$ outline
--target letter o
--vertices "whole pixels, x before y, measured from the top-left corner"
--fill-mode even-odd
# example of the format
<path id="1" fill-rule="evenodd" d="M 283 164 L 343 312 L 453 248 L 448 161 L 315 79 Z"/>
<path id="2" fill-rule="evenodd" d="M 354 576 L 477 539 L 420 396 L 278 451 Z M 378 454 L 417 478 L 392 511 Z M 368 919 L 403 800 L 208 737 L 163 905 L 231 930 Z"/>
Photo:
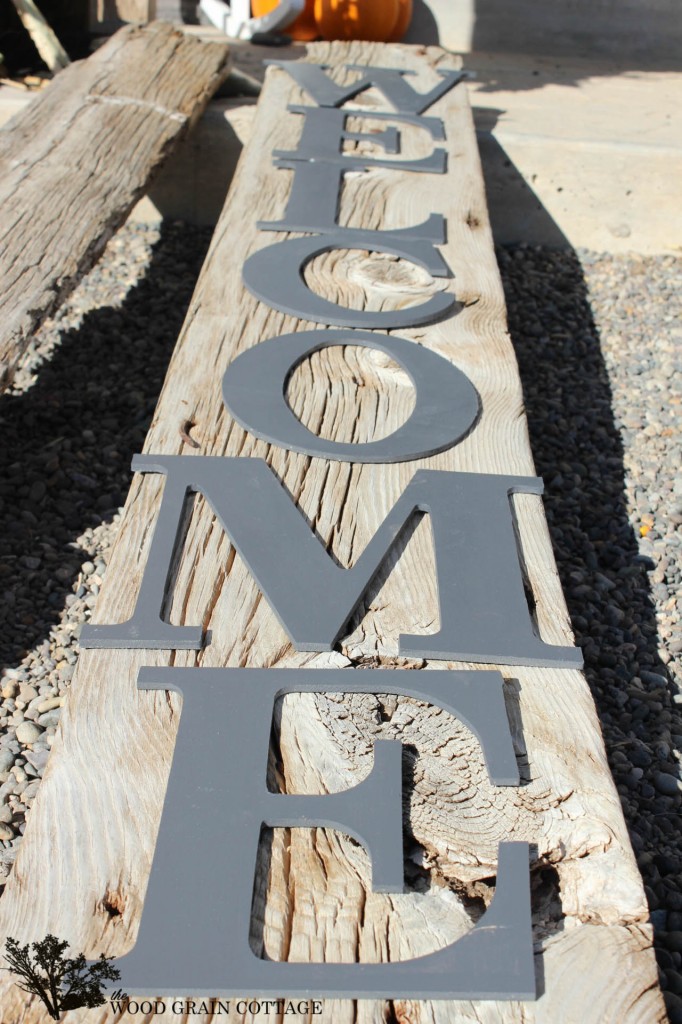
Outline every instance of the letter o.
<path id="1" fill-rule="evenodd" d="M 309 455 L 340 461 L 367 463 L 393 463 L 418 459 L 442 452 L 462 440 L 476 422 L 481 407 L 478 393 L 466 375 L 442 356 L 404 338 L 361 331 L 320 330 L 287 334 L 258 344 L 240 355 L 227 367 L 222 384 L 224 403 L 237 422 L 255 436 L 282 447 Z M 362 444 L 336 442 L 316 436 L 298 420 L 286 402 L 286 384 L 292 372 L 305 358 L 320 349 L 338 345 L 354 345 L 386 352 L 407 372 L 416 390 L 415 408 L 406 422 L 386 438 Z"/>

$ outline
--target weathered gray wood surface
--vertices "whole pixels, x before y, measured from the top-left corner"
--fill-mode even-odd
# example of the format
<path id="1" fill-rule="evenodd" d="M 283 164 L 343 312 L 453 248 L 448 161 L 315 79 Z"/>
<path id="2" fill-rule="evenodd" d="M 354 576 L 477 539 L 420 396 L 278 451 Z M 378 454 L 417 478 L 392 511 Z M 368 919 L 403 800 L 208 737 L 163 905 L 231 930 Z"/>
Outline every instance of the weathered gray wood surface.
<path id="1" fill-rule="evenodd" d="M 415 868 L 428 892 L 393 896 L 372 894 L 364 851 L 342 835 L 322 830 L 276 830 L 254 924 L 272 957 L 382 960 L 426 953 L 463 933 L 488 899 L 500 840 L 512 838 L 535 843 L 534 922 L 540 997 L 536 1003 L 327 1002 L 320 1020 L 335 1024 L 396 1020 L 418 1024 L 648 1024 L 664 1021 L 645 901 L 586 680 L 579 671 L 507 667 L 507 699 L 524 785 L 516 790 L 490 787 L 477 743 L 454 719 L 409 699 L 291 695 L 283 704 L 279 740 L 279 777 L 288 792 L 332 791 L 358 782 L 370 767 L 372 737 L 399 738 L 417 748 L 411 809 Z M 270 153 L 294 144 L 296 119 L 286 114 L 286 103 L 308 102 L 285 73 L 273 69 L 172 361 L 144 450 L 193 456 L 179 429 L 190 418 L 201 455 L 264 456 L 341 563 L 353 564 L 417 467 L 533 475 L 517 365 L 506 329 L 503 295 L 488 225 L 481 175 L 466 92 L 460 85 L 427 112 L 445 120 L 449 153 L 447 178 L 380 169 L 347 178 L 341 202 L 341 222 L 377 228 L 419 224 L 432 210 L 448 217 L 448 241 L 442 250 L 455 278 L 437 283 L 415 268 L 380 255 L 336 251 L 314 260 L 307 274 L 317 292 L 353 305 L 389 308 L 421 300 L 434 288 L 452 288 L 465 307 L 458 315 L 430 327 L 400 332 L 450 358 L 471 378 L 483 399 L 483 415 L 475 431 L 457 448 L 427 460 L 395 466 L 348 465 L 292 454 L 253 439 L 226 414 L 220 397 L 221 372 L 239 351 L 286 331 L 316 327 L 270 310 L 240 287 L 240 270 L 247 255 L 274 240 L 254 227 L 257 218 L 279 218 L 286 202 L 290 174 L 272 168 Z M 298 654 L 201 498 L 191 516 L 172 601 L 171 622 L 201 623 L 213 633 L 205 652 L 82 651 L 52 755 L 0 911 L 0 944 L 7 933 L 27 942 L 53 930 L 87 953 L 121 954 L 131 946 L 138 926 L 181 706 L 175 695 L 137 695 L 134 682 L 140 665 L 369 667 L 426 670 L 443 665 L 404 662 L 396 656 L 398 633 L 433 630 L 437 608 L 428 522 L 422 522 L 398 559 L 391 559 L 380 589 L 336 654 Z M 316 431 L 339 440 L 368 441 L 393 430 L 409 413 L 413 399 L 406 375 L 384 358 L 352 348 L 321 351 L 294 374 L 289 391 L 292 407 Z M 94 620 L 121 621 L 131 614 L 162 488 L 159 479 L 135 477 Z M 520 534 L 542 634 L 551 643 L 571 642 L 570 627 L 539 498 L 516 498 Z M 321 44 L 312 48 L 313 59 L 327 64 L 364 63 L 415 69 L 417 88 L 435 83 L 435 68 L 454 65 L 442 50 L 359 44 Z M 3 1024 L 35 1024 L 46 1019 L 40 1007 L 3 981 Z M 424 132 L 402 127 L 405 157 L 430 151 Z M 387 109 L 383 97 L 372 92 L 357 98 L 360 110 Z M 115 1015 L 104 1008 L 66 1020 L 111 1023 Z M 193 870 L 189 820 L 187 873 Z M 154 1021 L 185 1020 L 169 1012 Z M 185 1018 L 208 1024 L 208 1015 Z"/>
<path id="2" fill-rule="evenodd" d="M 68 68 L 20 114 L 0 131 L 0 383 L 9 379 L 33 332 L 88 270 L 141 195 L 153 173 L 194 120 L 199 117 L 215 89 L 229 71 L 227 46 L 189 38 L 167 24 L 157 23 L 146 28 L 125 27 L 91 57 Z"/>

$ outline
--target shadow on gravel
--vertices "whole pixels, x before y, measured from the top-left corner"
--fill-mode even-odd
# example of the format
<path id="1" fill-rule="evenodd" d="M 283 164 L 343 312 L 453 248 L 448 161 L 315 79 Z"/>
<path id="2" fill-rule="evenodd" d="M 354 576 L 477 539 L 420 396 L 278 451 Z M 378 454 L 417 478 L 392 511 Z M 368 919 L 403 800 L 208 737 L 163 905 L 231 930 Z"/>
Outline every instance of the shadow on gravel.
<path id="1" fill-rule="evenodd" d="M 575 252 L 522 248 L 497 250 L 508 304 L 509 326 L 519 362 L 536 468 L 545 481 L 545 504 L 554 550 L 578 644 L 584 649 L 586 674 L 598 708 L 610 763 L 616 781 L 656 928 L 657 956 L 673 1022 L 682 1020 L 676 994 L 680 992 L 682 917 L 682 876 L 678 845 L 680 797 L 665 794 L 666 776 L 679 774 L 670 746 L 682 732 L 682 709 L 673 703 L 670 679 L 658 653 L 657 623 L 647 573 L 654 564 L 641 554 L 626 508 L 622 441 L 614 422 L 611 391 L 580 263 Z"/>
<path id="2" fill-rule="evenodd" d="M 141 448 L 210 237 L 210 232 L 171 226 L 163 229 L 144 278 L 128 292 L 120 307 L 106 306 L 87 313 L 79 327 L 63 333 L 59 344 L 38 369 L 36 382 L 24 393 L 0 396 L 0 595 L 0 668 L 17 666 L 27 651 L 42 643 L 42 654 L 49 657 L 48 637 L 66 603 L 74 600 L 72 586 L 87 555 L 76 541 L 84 531 L 111 520 L 129 490 L 131 456 Z M 111 280 L 98 282 L 99 267 L 90 276 L 89 292 L 112 287 Z"/>

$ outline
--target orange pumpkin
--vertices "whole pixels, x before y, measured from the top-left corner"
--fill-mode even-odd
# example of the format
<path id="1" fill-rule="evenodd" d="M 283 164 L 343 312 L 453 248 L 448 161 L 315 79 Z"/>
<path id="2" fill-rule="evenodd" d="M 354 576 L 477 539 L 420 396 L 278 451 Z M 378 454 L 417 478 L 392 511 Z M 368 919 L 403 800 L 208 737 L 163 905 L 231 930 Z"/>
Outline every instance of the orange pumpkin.
<path id="1" fill-rule="evenodd" d="M 356 39 L 379 42 L 388 40 L 396 27 L 400 12 L 400 0 L 314 0 L 314 15 L 320 35 L 326 40 L 347 40 Z"/>
<path id="2" fill-rule="evenodd" d="M 294 22 L 282 30 L 286 34 L 299 41 L 312 41 L 319 37 L 319 32 L 314 15 L 314 0 L 306 0 L 305 7 L 302 13 L 296 18 Z M 261 17 L 273 10 L 278 4 L 280 0 L 252 0 L 252 13 L 254 17 Z"/>
<path id="3" fill-rule="evenodd" d="M 395 42 L 400 40 L 408 28 L 412 16 L 413 0 L 306 0 L 304 11 L 283 31 L 295 40 L 308 41 L 321 37 L 327 40 L 345 40 L 356 39 L 383 42 Z M 261 17 L 273 10 L 280 0 L 252 0 L 252 13 L 254 17 Z"/>
<path id="4" fill-rule="evenodd" d="M 397 42 L 401 40 L 405 34 L 411 22 L 413 10 L 413 0 L 399 0 L 399 9 L 398 18 L 391 34 L 386 41 L 391 42 Z"/>

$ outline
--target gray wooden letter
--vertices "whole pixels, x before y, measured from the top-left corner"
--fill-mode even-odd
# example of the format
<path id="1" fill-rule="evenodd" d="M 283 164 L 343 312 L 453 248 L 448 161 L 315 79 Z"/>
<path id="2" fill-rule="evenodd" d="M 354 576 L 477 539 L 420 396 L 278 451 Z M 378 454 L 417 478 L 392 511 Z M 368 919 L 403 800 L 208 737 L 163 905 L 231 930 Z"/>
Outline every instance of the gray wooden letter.
<path id="1" fill-rule="evenodd" d="M 179 730 L 140 930 L 133 950 L 119 960 L 122 986 L 135 997 L 149 994 L 231 996 L 246 992 L 259 997 L 466 999 L 535 999 L 535 986 L 530 909 L 529 848 L 525 842 L 501 843 L 493 904 L 469 932 L 451 945 L 426 956 L 380 964 L 291 963 L 262 959 L 249 945 L 254 873 L 262 826 L 331 827 L 359 838 L 371 855 L 373 889 L 379 876 L 382 891 L 402 892 L 401 746 L 394 741 L 374 741 L 375 765 L 368 778 L 353 788 L 325 796 L 284 795 L 268 792 L 265 779 L 273 705 L 278 696 L 293 692 L 397 693 L 429 700 L 432 685 L 438 694 L 436 703 L 478 729 L 490 770 L 490 752 L 499 746 L 511 753 L 511 742 L 502 699 L 501 676 L 491 672 L 355 672 L 344 670 L 141 669 L 139 689 L 182 690 L 183 702 Z M 424 912 L 428 913 L 429 895 L 424 895 Z"/>
<path id="2" fill-rule="evenodd" d="M 359 171 L 383 166 L 418 172 L 443 173 L 446 167 L 445 150 L 437 149 L 428 157 L 418 160 L 388 160 L 360 155 L 342 155 L 343 139 L 366 140 L 382 145 L 387 152 L 398 153 L 401 139 L 394 127 L 379 133 L 346 132 L 345 121 L 352 112 L 307 107 L 289 106 L 290 111 L 305 114 L 304 128 L 296 151 L 273 151 L 275 166 L 294 170 L 289 198 L 283 220 L 257 222 L 260 230 L 329 232 L 338 229 L 336 221 L 343 174 L 350 171 Z M 382 120 L 398 120 L 418 125 L 428 131 L 434 140 L 444 139 L 443 121 L 433 118 L 419 118 L 402 115 L 373 113 L 372 118 Z M 425 224 L 402 230 L 400 236 L 435 240 L 433 215 Z M 444 228 L 439 217 L 437 230 L 444 241 Z"/>
<path id="3" fill-rule="evenodd" d="M 276 167 L 292 170 L 293 174 L 287 205 L 281 221 L 257 221 L 257 227 L 264 231 L 295 231 L 321 233 L 332 233 L 341 230 L 338 224 L 338 210 L 343 175 L 350 170 L 371 169 L 371 163 L 369 159 L 363 161 L 363 166 L 348 167 L 343 156 L 334 161 L 305 161 L 278 159 L 274 161 Z M 432 213 L 425 222 L 404 228 L 381 231 L 382 235 L 389 237 L 418 239 L 443 244 L 445 240 L 445 221 L 442 215 Z"/>
<path id="4" fill-rule="evenodd" d="M 425 457 L 449 449 L 467 434 L 477 419 L 480 406 L 478 394 L 468 378 L 444 357 L 404 338 L 356 331 L 330 331 L 293 332 L 261 343 L 244 352 L 230 364 L 223 378 L 223 397 L 226 406 L 238 422 L 256 436 L 295 451 L 336 460 L 370 463 L 392 463 Z M 416 390 L 415 408 L 406 422 L 389 436 L 377 441 L 360 444 L 335 442 L 315 435 L 296 418 L 286 401 L 286 383 L 296 366 L 316 350 L 335 345 L 355 345 L 385 352 L 398 362 L 409 375 Z"/>
<path id="5" fill-rule="evenodd" d="M 325 72 L 326 65 L 318 65 L 296 61 L 273 61 L 265 62 L 284 69 L 314 100 L 320 107 L 337 107 L 374 85 L 381 90 L 397 112 L 407 114 L 421 114 L 439 98 L 467 77 L 467 72 L 450 70 L 438 70 L 442 82 L 426 93 L 420 93 L 414 90 L 405 78 L 415 73 L 401 69 L 392 69 L 350 64 L 345 67 L 361 73 L 357 81 L 348 86 L 338 86 Z"/>
<path id="6" fill-rule="evenodd" d="M 168 574 L 188 489 L 204 494 L 297 649 L 319 651 L 333 649 L 393 545 L 417 511 L 430 513 L 434 541 L 441 624 L 437 634 L 400 636 L 399 652 L 405 656 L 473 662 L 581 667 L 582 659 L 579 649 L 545 644 L 536 634 L 526 602 L 509 497 L 513 492 L 542 493 L 542 481 L 532 478 L 420 470 L 414 476 L 352 569 L 337 567 L 264 460 L 239 458 L 144 455 L 133 458 L 133 470 L 167 474 L 167 483 L 134 616 L 120 625 L 84 625 L 80 639 L 82 647 L 159 648 L 201 648 L 202 629 L 172 626 L 160 620 Z"/>
<path id="7" fill-rule="evenodd" d="M 346 131 L 347 118 L 361 116 L 380 121 L 398 121 L 425 129 L 435 141 L 445 138 L 443 122 L 436 118 L 415 117 L 411 115 L 352 111 L 290 105 L 288 111 L 305 116 L 303 127 L 296 151 L 273 150 L 273 157 L 280 159 L 306 161 L 336 161 L 340 158 L 352 169 L 360 170 L 368 166 L 396 168 L 424 173 L 446 173 L 446 151 L 438 147 L 428 156 L 414 160 L 397 161 L 363 155 L 343 154 L 343 144 L 344 140 L 363 141 L 380 146 L 388 153 L 396 154 L 400 153 L 400 134 L 392 124 L 383 131 L 367 132 Z"/>
<path id="8" fill-rule="evenodd" d="M 356 249 L 388 253 L 408 260 L 424 268 L 435 277 L 451 277 L 450 268 L 433 244 L 441 241 L 442 222 L 433 222 L 434 236 L 432 242 L 408 237 L 404 233 L 342 228 L 324 234 L 282 241 L 257 251 L 246 260 L 242 269 L 243 282 L 253 295 L 273 308 L 299 318 L 337 326 L 392 329 L 414 327 L 435 322 L 452 313 L 458 307 L 454 294 L 439 292 L 420 304 L 406 309 L 375 312 L 348 308 L 320 297 L 308 287 L 303 276 L 304 267 L 318 254 L 336 249 Z"/>

